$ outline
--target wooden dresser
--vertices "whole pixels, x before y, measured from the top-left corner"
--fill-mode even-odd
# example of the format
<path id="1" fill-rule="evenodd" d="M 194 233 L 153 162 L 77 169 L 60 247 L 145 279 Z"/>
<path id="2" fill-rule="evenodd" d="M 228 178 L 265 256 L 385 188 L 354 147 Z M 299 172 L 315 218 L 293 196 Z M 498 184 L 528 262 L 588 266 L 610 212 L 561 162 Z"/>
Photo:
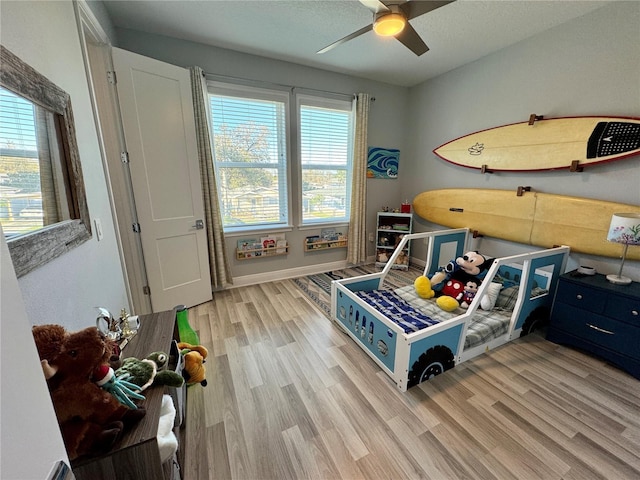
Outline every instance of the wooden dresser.
<path id="1" fill-rule="evenodd" d="M 162 465 L 156 439 L 162 398 L 166 389 L 159 387 L 152 387 L 144 391 L 145 399 L 142 404 L 146 409 L 146 416 L 130 430 L 126 432 L 110 452 L 98 457 L 78 459 L 72 463 L 72 470 L 77 480 L 172 480 L 171 465 Z M 123 350 L 122 358 L 132 357 L 143 358 L 155 351 L 164 351 L 169 353 L 172 340 L 177 337 L 176 316 L 174 310 L 140 316 L 140 328 L 137 334 L 133 336 Z"/>
<path id="2" fill-rule="evenodd" d="M 634 282 L 629 285 L 615 285 L 607 281 L 605 275 L 581 276 L 574 271 L 563 275 L 560 278 L 548 328 L 547 339 L 554 342 L 576 347 L 599 356 L 640 379 L 640 283 Z"/>

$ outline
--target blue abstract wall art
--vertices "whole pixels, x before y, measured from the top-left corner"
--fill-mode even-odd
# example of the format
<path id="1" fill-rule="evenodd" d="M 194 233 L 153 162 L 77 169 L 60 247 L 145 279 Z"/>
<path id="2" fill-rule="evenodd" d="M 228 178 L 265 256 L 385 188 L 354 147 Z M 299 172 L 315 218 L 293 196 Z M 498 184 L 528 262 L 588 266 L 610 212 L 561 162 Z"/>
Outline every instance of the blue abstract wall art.
<path id="1" fill-rule="evenodd" d="M 369 147 L 368 155 L 367 178 L 396 179 L 398 175 L 398 168 L 400 151 L 397 149 L 392 149 L 376 147 Z"/>

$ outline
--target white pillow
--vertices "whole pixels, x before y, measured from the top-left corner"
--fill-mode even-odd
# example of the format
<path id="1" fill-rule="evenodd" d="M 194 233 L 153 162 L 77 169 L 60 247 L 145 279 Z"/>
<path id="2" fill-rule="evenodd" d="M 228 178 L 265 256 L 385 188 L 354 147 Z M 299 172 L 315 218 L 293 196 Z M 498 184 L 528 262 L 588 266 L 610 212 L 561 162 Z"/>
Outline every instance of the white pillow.
<path id="1" fill-rule="evenodd" d="M 485 295 L 481 299 L 480 308 L 487 311 L 492 310 L 494 307 L 500 291 L 502 287 L 502 283 L 491 282 L 488 287 Z"/>

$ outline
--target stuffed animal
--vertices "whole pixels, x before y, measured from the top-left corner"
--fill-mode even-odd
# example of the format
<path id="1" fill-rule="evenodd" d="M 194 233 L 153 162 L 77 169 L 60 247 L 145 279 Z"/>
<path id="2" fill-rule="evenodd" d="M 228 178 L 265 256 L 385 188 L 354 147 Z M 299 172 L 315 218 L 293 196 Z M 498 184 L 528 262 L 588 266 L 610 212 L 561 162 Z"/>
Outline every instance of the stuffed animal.
<path id="1" fill-rule="evenodd" d="M 495 259 L 487 257 L 476 251 L 470 251 L 463 255 L 464 256 L 456 258 L 456 263 L 460 269 L 469 275 L 482 279 L 486 274 L 486 272 L 490 267 Z"/>
<path id="2" fill-rule="evenodd" d="M 146 413 L 144 408 L 133 409 L 126 406 L 111 393 L 97 385 L 96 380 L 113 384 L 113 370 L 109 367 L 108 362 L 112 354 L 111 345 L 95 326 L 71 334 L 59 325 L 41 325 L 33 327 L 32 331 L 65 445 L 70 460 L 86 455 L 100 454 L 109 450 L 117 440 L 123 430 L 141 419 Z M 96 378 L 96 372 L 99 372 L 100 379 Z"/>
<path id="3" fill-rule="evenodd" d="M 456 263 L 455 259 L 450 261 L 445 265 L 440 267 L 430 278 L 431 284 L 435 290 L 440 291 L 453 272 L 459 268 Z"/>
<path id="4" fill-rule="evenodd" d="M 480 281 L 476 279 L 469 279 L 465 285 L 463 291 L 462 300 L 460 304 L 461 307 L 467 309 L 472 302 L 477 292 L 479 287 Z"/>
<path id="5" fill-rule="evenodd" d="M 457 291 L 458 294 L 462 291 L 464 286 L 471 276 L 481 280 L 486 274 L 486 272 L 490 267 L 494 260 L 483 255 L 476 251 L 469 251 L 462 256 L 452 260 L 432 275 L 431 280 L 432 288 L 437 292 L 442 292 L 444 288 L 450 280 L 458 280 L 462 285 L 455 285 L 456 288 L 460 287 Z"/>
<path id="6" fill-rule="evenodd" d="M 459 306 L 458 302 L 455 298 L 448 296 L 441 296 L 436 299 L 436 304 L 443 310 L 449 312 L 456 310 Z"/>
<path id="7" fill-rule="evenodd" d="M 400 265 L 408 265 L 409 263 L 409 258 L 405 251 L 401 251 L 396 259 L 395 264 Z"/>
<path id="8" fill-rule="evenodd" d="M 459 303 L 462 299 L 464 289 L 465 281 L 456 278 L 452 278 L 446 281 L 440 292 L 441 295 L 451 297 Z"/>
<path id="9" fill-rule="evenodd" d="M 183 342 L 178 343 L 178 348 L 183 356 L 184 364 L 182 373 L 188 386 L 189 385 L 200 383 L 203 387 L 207 385 L 206 372 L 204 365 L 208 352 L 206 348 L 202 346 L 196 346 Z"/>
<path id="10" fill-rule="evenodd" d="M 387 262 L 389 258 L 386 251 L 384 250 L 378 250 L 377 254 L 377 258 L 376 261 L 381 263 L 385 263 Z"/>
<path id="11" fill-rule="evenodd" d="M 422 275 L 417 277 L 414 283 L 414 287 L 418 295 L 422 298 L 427 299 L 431 298 L 435 296 L 435 292 L 431 287 L 431 282 L 426 276 Z"/>
<path id="12" fill-rule="evenodd" d="M 169 357 L 165 352 L 154 352 L 146 358 L 141 360 L 133 357 L 124 359 L 122 366 L 115 371 L 116 376 L 134 384 L 139 387 L 135 390 L 140 392 L 152 385 L 167 385 L 173 387 L 181 387 L 184 383 L 183 377 L 179 374 L 173 371 L 165 369 L 168 363 Z"/>

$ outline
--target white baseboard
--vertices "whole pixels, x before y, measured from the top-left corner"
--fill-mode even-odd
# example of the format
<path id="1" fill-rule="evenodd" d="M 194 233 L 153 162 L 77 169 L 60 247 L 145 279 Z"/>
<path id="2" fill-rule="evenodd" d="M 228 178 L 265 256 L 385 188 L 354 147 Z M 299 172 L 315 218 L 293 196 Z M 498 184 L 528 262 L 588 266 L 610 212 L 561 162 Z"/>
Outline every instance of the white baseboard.
<path id="1" fill-rule="evenodd" d="M 249 275 L 234 277 L 233 284 L 230 288 L 240 287 L 262 283 L 287 279 L 310 275 L 347 268 L 349 265 L 345 260 L 327 263 L 308 266 Z"/>
<path id="2" fill-rule="evenodd" d="M 334 262 L 315 265 L 275 271 L 249 275 L 234 277 L 233 285 L 228 288 L 233 288 L 257 284 L 274 281 L 278 281 L 293 278 L 321 273 L 348 268 L 349 264 L 344 260 Z M 423 267 L 426 265 L 425 261 L 412 257 L 410 263 Z M 368 263 L 375 263 L 375 256 L 366 258 Z"/>

